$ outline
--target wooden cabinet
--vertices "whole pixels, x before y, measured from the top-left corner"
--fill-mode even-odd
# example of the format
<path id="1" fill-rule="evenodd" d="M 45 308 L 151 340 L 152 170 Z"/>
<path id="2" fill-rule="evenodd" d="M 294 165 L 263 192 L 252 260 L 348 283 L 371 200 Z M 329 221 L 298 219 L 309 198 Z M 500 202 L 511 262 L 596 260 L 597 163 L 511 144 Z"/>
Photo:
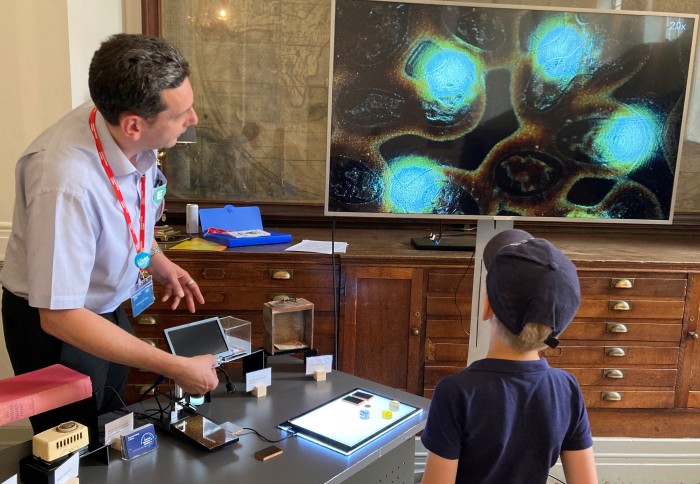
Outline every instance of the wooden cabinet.
<path id="1" fill-rule="evenodd" d="M 547 349 L 544 353 L 552 366 L 562 368 L 577 376 L 588 408 L 635 409 L 674 408 L 680 363 L 683 321 L 688 281 L 688 273 L 631 273 L 623 269 L 607 272 L 584 271 L 579 271 L 582 299 L 580 308 L 572 324 L 560 337 L 561 345 L 554 349 Z"/>
<path id="2" fill-rule="evenodd" d="M 463 369 L 467 363 L 472 306 L 473 254 L 462 252 L 419 251 L 412 248 L 409 239 L 417 234 L 399 230 L 344 230 L 335 233 L 335 240 L 349 242 L 347 254 L 326 255 L 284 252 L 285 244 L 219 252 L 167 251 L 167 255 L 196 278 L 207 302 L 193 316 L 181 308 L 174 312 L 158 302 L 134 322 L 137 335 L 164 349 L 163 328 L 215 315 L 232 316 L 252 322 L 253 345 L 263 346 L 262 308 L 265 302 L 280 297 L 301 297 L 315 304 L 314 345 L 322 354 L 335 353 L 337 320 L 338 369 L 397 388 L 430 397 L 439 379 Z M 700 437 L 700 354 L 698 348 L 700 309 L 700 245 L 693 236 L 659 233 L 558 231 L 540 233 L 527 229 L 552 241 L 577 264 L 583 301 L 575 319 L 562 335 L 560 347 L 545 352 L 551 365 L 572 372 L 581 384 L 595 436 Z M 133 390 L 147 388 L 157 376 L 134 369 L 129 380 Z M 292 231 L 296 239 L 331 240 L 330 232 L 305 228 Z"/>
<path id="3" fill-rule="evenodd" d="M 358 265 L 353 264 L 344 268 L 345 294 L 342 303 L 342 317 L 340 327 L 340 370 L 393 387 L 419 394 L 421 368 L 420 353 L 422 329 L 422 311 L 423 269 L 414 267 L 376 266 Z"/>
<path id="4" fill-rule="evenodd" d="M 471 299 L 473 279 L 473 267 L 466 266 L 459 268 L 434 268 L 429 270 L 425 297 L 426 317 L 424 375 L 422 392 L 425 397 L 430 398 L 438 381 L 445 376 L 461 371 L 466 366 L 469 347 L 469 336 L 471 320 Z"/>
<path id="5" fill-rule="evenodd" d="M 313 345 L 321 354 L 332 354 L 335 346 L 334 315 L 335 300 L 331 257 L 312 254 L 272 253 L 256 250 L 236 252 L 204 252 L 167 250 L 168 257 L 187 271 L 198 283 L 206 302 L 197 308 L 196 314 L 190 314 L 182 304 L 174 311 L 160 301 L 160 288 L 156 286 L 156 303 L 133 321 L 133 327 L 137 336 L 160 348 L 168 350 L 162 333 L 165 328 L 213 316 L 231 316 L 251 322 L 252 344 L 257 347 L 263 347 L 263 307 L 266 302 L 287 298 L 304 298 L 314 304 L 314 320 Z M 128 399 L 132 401 L 155 381 L 157 375 L 137 369 L 132 369 L 129 379 Z"/>

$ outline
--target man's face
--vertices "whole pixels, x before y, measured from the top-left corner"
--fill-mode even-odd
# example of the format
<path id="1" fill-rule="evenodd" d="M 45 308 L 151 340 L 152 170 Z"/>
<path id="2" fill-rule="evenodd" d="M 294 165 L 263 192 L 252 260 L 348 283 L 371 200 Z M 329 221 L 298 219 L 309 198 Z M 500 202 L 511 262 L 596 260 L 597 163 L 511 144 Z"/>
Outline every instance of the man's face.
<path id="1" fill-rule="evenodd" d="M 167 108 L 161 112 L 153 119 L 147 122 L 147 128 L 143 131 L 142 140 L 145 149 L 151 149 L 170 148 L 174 146 L 178 138 L 188 126 L 197 124 L 198 119 L 193 106 L 193 92 L 189 79 L 185 79 L 183 83 L 177 88 L 167 89 L 162 92 L 162 99 Z"/>

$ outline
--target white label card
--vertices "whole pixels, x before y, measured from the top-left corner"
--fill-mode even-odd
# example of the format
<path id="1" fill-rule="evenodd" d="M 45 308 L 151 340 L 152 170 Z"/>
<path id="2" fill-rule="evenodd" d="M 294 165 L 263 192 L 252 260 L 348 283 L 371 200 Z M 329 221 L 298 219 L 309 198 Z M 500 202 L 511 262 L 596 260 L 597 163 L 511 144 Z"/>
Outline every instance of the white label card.
<path id="1" fill-rule="evenodd" d="M 64 463 L 57 468 L 56 469 L 54 474 L 55 482 L 57 484 L 65 484 L 71 479 L 79 476 L 79 452 L 74 452 L 74 454 Z"/>
<path id="2" fill-rule="evenodd" d="M 309 357 L 306 358 L 306 364 L 305 375 L 313 375 L 316 370 L 321 370 L 329 374 L 332 371 L 333 355 L 319 355 L 321 356 Z"/>
<path id="3" fill-rule="evenodd" d="M 111 445 L 119 451 L 121 447 L 121 441 L 120 436 L 127 434 L 134 430 L 134 413 L 130 413 L 105 424 L 105 445 Z"/>
<path id="4" fill-rule="evenodd" d="M 251 392 L 256 386 L 261 384 L 267 386 L 271 386 L 271 368 L 268 367 L 264 369 L 246 373 L 246 392 Z"/>

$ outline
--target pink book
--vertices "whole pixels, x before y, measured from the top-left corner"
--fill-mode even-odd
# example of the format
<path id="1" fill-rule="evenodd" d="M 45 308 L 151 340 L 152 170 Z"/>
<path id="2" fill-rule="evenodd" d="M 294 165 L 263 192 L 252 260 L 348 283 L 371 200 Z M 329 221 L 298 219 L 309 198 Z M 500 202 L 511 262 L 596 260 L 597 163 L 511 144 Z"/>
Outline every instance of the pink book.
<path id="1" fill-rule="evenodd" d="M 0 426 L 19 420 L 87 398 L 92 395 L 92 386 L 90 377 L 59 364 L 55 364 L 39 370 L 0 380 Z"/>

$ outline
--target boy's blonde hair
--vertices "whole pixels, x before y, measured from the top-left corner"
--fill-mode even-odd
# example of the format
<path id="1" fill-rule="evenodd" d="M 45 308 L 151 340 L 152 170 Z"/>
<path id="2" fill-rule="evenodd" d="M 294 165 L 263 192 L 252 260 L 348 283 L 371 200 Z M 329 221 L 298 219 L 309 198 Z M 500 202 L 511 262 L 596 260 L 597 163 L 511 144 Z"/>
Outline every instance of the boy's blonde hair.
<path id="1" fill-rule="evenodd" d="M 505 342 L 520 352 L 537 351 L 541 351 L 549 346 L 543 342 L 549 337 L 552 332 L 552 328 L 544 324 L 536 323 L 526 323 L 520 335 L 516 335 L 506 328 L 494 314 L 490 320 L 495 326 L 496 334 Z"/>

